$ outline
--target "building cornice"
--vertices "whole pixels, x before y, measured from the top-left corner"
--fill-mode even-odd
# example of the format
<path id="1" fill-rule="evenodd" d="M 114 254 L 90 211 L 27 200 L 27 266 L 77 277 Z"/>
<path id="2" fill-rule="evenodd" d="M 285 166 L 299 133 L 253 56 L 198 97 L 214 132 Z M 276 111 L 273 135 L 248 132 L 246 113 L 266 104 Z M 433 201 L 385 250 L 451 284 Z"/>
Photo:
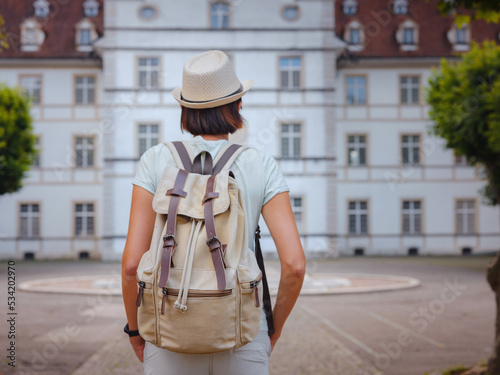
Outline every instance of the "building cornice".
<path id="1" fill-rule="evenodd" d="M 64 67 L 91 67 L 102 68 L 102 61 L 99 59 L 89 59 L 67 58 L 38 58 L 34 57 L 30 58 L 2 58 L 0 54 L 0 67 L 45 67 L 43 68 L 51 67 L 63 68 Z"/>
<path id="2" fill-rule="evenodd" d="M 454 61 L 458 61 L 462 58 L 451 56 L 447 57 L 441 56 L 415 57 L 369 57 L 353 56 L 347 57 L 343 56 L 337 60 L 337 69 L 355 68 L 375 68 L 416 67 L 422 67 L 427 68 L 439 65 L 441 60 L 444 59 Z"/>

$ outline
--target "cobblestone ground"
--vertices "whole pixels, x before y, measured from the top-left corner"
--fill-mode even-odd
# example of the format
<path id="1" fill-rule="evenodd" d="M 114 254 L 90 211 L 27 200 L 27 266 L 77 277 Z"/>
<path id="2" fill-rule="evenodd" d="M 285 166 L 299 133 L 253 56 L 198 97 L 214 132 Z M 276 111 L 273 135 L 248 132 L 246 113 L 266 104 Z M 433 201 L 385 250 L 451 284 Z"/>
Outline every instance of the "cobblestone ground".
<path id="1" fill-rule="evenodd" d="M 423 284 L 417 288 L 395 291 L 346 295 L 304 296 L 300 298 L 271 357 L 271 374 L 414 375 L 459 364 L 470 365 L 489 356 L 492 347 L 495 308 L 493 296 L 485 281 L 485 268 L 491 258 L 483 257 L 462 258 L 351 258 L 322 262 L 309 262 L 309 272 L 389 274 L 419 278 Z M 0 373 L 11 374 L 68 375 L 99 374 L 142 374 L 142 365 L 135 356 L 123 331 L 125 320 L 121 297 L 64 295 L 25 292 L 19 291 L 16 298 L 16 372 L 7 366 L 7 358 L 3 355 L 0 364 Z M 120 273 L 120 263 L 90 262 L 17 262 L 17 283 L 46 277 Z M 0 319 L 0 334 L 3 353 L 8 348 L 7 331 L 7 318 Z M 6 280 L 7 264 L 0 262 L 0 279 Z M 455 285 L 459 293 L 454 296 L 443 290 L 449 290 L 449 285 Z M 7 301 L 6 288 L 0 291 L 0 301 Z M 278 267 L 277 263 L 269 262 L 270 267 Z M 407 339 L 400 341 L 403 334 Z"/>

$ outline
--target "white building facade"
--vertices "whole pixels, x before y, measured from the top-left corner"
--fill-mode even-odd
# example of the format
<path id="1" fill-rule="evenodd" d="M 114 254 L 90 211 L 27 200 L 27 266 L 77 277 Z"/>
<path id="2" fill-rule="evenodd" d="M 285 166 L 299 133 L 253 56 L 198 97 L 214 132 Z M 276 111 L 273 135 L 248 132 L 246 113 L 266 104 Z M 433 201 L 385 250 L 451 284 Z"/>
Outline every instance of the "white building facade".
<path id="1" fill-rule="evenodd" d="M 499 208 L 483 204 L 479 191 L 485 184 L 476 168 L 469 166 L 464 158 L 455 156 L 452 150 L 445 150 L 445 141 L 430 134 L 429 108 L 425 102 L 425 91 L 432 67 L 437 68 L 441 57 L 456 59 L 454 52 L 468 50 L 472 39 L 497 38 L 496 24 L 471 34 L 470 28 L 457 29 L 452 17 L 444 18 L 437 12 L 434 3 L 413 3 L 397 0 L 387 4 L 376 4 L 368 1 L 336 1 L 336 33 L 346 44 L 343 57 L 338 60 L 336 85 L 337 119 L 336 147 L 339 151 L 337 155 L 337 203 L 338 245 L 344 255 L 428 255 L 433 254 L 454 255 L 481 252 L 498 251 L 500 219 Z"/>

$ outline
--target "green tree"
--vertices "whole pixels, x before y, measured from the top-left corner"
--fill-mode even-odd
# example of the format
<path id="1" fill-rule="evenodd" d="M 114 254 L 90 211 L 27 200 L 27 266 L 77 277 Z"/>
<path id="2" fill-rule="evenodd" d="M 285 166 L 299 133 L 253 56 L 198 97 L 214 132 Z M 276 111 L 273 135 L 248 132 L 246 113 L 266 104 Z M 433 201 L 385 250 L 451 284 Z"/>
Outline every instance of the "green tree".
<path id="1" fill-rule="evenodd" d="M 10 88 L 4 85 L 0 85 L 0 195 L 17 191 L 22 187 L 22 180 L 26 171 L 28 171 L 36 154 L 36 150 L 34 146 L 35 138 L 32 132 L 32 120 L 29 113 L 29 101 L 18 90 Z"/>
<path id="2" fill-rule="evenodd" d="M 491 42 L 485 42 L 481 45 L 473 44 L 471 49 L 458 63 L 452 63 L 443 59 L 439 70 L 434 70 L 429 80 L 429 87 L 427 93 L 427 100 L 430 107 L 429 114 L 434 123 L 431 132 L 445 139 L 447 148 L 453 149 L 456 154 L 466 156 L 471 165 L 478 166 L 484 173 L 486 183 L 482 193 L 487 204 L 496 205 L 500 203 L 500 47 Z M 488 369 L 491 374 L 500 374 L 500 254 L 489 266 L 487 273 L 487 279 L 491 287 L 496 294 L 497 306 L 496 341 L 494 353 L 489 362 Z"/>
<path id="3" fill-rule="evenodd" d="M 0 14 L 0 54 L 2 51 L 2 49 L 7 49 L 9 46 L 7 41 L 8 39 L 8 34 L 5 30 L 5 22 L 2 16 Z"/>
<path id="4" fill-rule="evenodd" d="M 500 2 L 496 0 L 439 0 L 437 6 L 442 15 L 454 14 L 457 25 L 461 25 L 464 23 L 468 23 L 472 20 L 482 19 L 491 22 L 497 23 L 500 19 Z"/>

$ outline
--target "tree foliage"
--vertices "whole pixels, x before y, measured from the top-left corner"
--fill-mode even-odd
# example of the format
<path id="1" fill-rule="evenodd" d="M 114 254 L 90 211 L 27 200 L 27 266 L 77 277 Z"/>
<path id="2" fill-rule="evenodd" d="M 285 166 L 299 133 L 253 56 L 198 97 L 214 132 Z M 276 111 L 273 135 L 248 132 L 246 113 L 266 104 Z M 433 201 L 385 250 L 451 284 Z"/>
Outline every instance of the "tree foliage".
<path id="1" fill-rule="evenodd" d="M 434 70 L 429 80 L 429 87 L 427 91 L 427 100 L 430 107 L 429 114 L 434 123 L 432 132 L 446 140 L 446 147 L 455 150 L 456 154 L 466 156 L 471 165 L 475 165 L 483 168 L 488 182 L 483 191 L 483 196 L 487 202 L 494 205 L 500 203 L 500 47 L 493 42 L 485 42 L 481 45 L 473 44 L 470 52 L 466 53 L 460 61 L 456 63 L 449 62 L 443 59 L 439 70 Z"/>
<path id="2" fill-rule="evenodd" d="M 442 15 L 455 14 L 455 22 L 460 26 L 464 23 L 468 23 L 472 20 L 484 19 L 488 22 L 498 23 L 500 19 L 500 1 L 496 0 L 439 0 L 437 6 Z M 466 13 L 462 11 L 466 9 Z"/>
<path id="3" fill-rule="evenodd" d="M 18 90 L 9 88 L 0 84 L 0 195 L 17 191 L 22 187 L 22 179 L 25 173 L 29 169 L 36 154 L 36 150 L 34 146 L 35 138 L 32 132 L 32 121 L 29 112 L 29 101 Z"/>
<path id="4" fill-rule="evenodd" d="M 2 51 L 2 49 L 6 49 L 10 46 L 9 45 L 7 41 L 8 37 L 6 30 L 5 32 L 5 22 L 1 14 L 0 16 L 0 54 Z"/>

